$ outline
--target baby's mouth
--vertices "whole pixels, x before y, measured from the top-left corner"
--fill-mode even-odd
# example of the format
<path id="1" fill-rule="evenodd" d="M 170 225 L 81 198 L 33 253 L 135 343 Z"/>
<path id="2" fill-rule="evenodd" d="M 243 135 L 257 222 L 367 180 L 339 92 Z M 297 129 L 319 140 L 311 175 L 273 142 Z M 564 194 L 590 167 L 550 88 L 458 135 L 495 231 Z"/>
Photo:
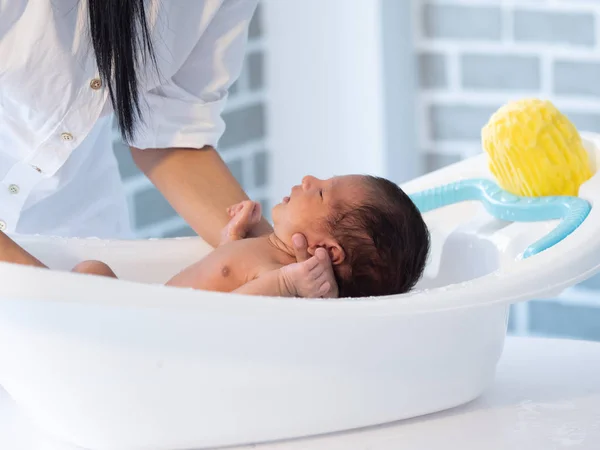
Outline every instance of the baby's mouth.
<path id="1" fill-rule="evenodd" d="M 290 199 L 290 197 L 289 196 L 285 196 L 283 199 L 283 203 L 289 203 Z"/>

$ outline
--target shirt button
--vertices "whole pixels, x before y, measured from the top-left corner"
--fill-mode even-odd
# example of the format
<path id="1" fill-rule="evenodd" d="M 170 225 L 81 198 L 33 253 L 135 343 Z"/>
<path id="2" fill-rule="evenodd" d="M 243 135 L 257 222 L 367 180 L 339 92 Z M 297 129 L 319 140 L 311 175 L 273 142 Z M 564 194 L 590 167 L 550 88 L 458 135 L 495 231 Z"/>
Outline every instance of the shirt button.
<path id="1" fill-rule="evenodd" d="M 74 138 L 72 134 L 66 132 L 61 134 L 61 137 L 63 141 L 72 141 Z"/>
<path id="2" fill-rule="evenodd" d="M 0 220 L 0 231 L 4 231 L 6 228 L 6 222 L 5 222 L 2 220 Z"/>
<path id="3" fill-rule="evenodd" d="M 97 90 L 101 88 L 102 87 L 102 83 L 100 79 L 96 78 L 95 78 L 90 81 L 90 86 L 93 90 Z"/>
<path id="4" fill-rule="evenodd" d="M 18 194 L 19 192 L 19 186 L 15 184 L 10 184 L 12 185 L 9 185 L 8 189 L 11 194 Z"/>

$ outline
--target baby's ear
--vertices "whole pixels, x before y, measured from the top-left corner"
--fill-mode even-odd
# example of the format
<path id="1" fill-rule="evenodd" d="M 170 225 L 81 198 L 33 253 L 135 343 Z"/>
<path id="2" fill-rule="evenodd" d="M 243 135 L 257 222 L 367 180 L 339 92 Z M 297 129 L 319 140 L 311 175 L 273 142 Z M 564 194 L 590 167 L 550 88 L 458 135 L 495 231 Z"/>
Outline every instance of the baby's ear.
<path id="1" fill-rule="evenodd" d="M 342 247 L 336 241 L 326 243 L 325 247 L 328 252 L 330 258 L 333 265 L 339 265 L 343 263 L 346 257 L 345 253 Z"/>
<path id="2" fill-rule="evenodd" d="M 317 244 L 313 245 L 308 245 L 307 250 L 308 253 L 311 257 L 315 255 L 316 249 L 319 248 L 319 245 L 315 245 Z"/>
<path id="3" fill-rule="evenodd" d="M 334 265 L 338 265 L 344 262 L 346 256 L 344 251 L 340 245 L 335 241 L 327 241 L 321 244 L 309 245 L 307 249 L 308 253 L 312 256 L 314 256 L 317 249 L 321 247 L 327 251 L 333 266 Z"/>

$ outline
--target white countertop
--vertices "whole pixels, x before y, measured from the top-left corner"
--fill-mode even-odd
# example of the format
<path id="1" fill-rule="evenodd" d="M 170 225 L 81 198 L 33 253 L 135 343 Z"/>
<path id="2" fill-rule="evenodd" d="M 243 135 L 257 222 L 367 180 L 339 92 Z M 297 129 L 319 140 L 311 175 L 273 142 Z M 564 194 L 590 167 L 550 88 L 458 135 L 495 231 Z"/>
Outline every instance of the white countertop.
<path id="1" fill-rule="evenodd" d="M 577 341 L 522 338 L 507 338 L 505 351 L 499 365 L 495 383 L 486 393 L 470 404 L 441 413 L 372 428 L 305 439 L 244 447 L 238 449 L 273 450 L 433 450 L 444 449 L 479 450 L 595 450 L 600 449 L 600 343 Z M 7 450 L 81 450 L 74 447 L 58 443 L 34 429 L 5 393 L 0 388 L 0 448 Z"/>

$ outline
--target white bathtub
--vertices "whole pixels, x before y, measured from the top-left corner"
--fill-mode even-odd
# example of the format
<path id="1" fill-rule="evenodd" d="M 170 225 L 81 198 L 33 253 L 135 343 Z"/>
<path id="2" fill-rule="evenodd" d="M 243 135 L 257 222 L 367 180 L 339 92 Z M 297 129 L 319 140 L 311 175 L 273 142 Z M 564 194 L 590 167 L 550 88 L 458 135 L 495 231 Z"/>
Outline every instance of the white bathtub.
<path id="1" fill-rule="evenodd" d="M 159 285 L 181 268 L 202 257 L 211 248 L 198 238 L 140 241 L 79 240 L 43 237 L 21 237 L 16 240 L 53 268 L 68 269 L 83 258 L 107 261 L 124 281 L 0 263 L 0 384 L 39 426 L 63 440 L 91 450 L 178 450 L 254 443 L 350 429 L 388 422 L 454 407 L 474 399 L 493 382 L 496 364 L 502 352 L 510 303 L 551 295 L 592 275 L 600 269 L 600 210 L 594 207 L 578 230 L 550 249 L 524 260 L 516 259 L 526 246 L 555 227 L 555 222 L 507 223 L 490 217 L 477 202 L 465 202 L 425 214 L 432 233 L 433 249 L 425 277 L 412 294 L 381 298 L 318 300 L 254 297 L 170 288 Z M 489 176 L 483 154 L 405 184 L 408 193 L 460 179 Z M 600 176 L 593 177 L 579 193 L 593 205 L 600 199 Z M 586 134 L 586 145 L 595 159 L 599 156 L 599 136 Z"/>

